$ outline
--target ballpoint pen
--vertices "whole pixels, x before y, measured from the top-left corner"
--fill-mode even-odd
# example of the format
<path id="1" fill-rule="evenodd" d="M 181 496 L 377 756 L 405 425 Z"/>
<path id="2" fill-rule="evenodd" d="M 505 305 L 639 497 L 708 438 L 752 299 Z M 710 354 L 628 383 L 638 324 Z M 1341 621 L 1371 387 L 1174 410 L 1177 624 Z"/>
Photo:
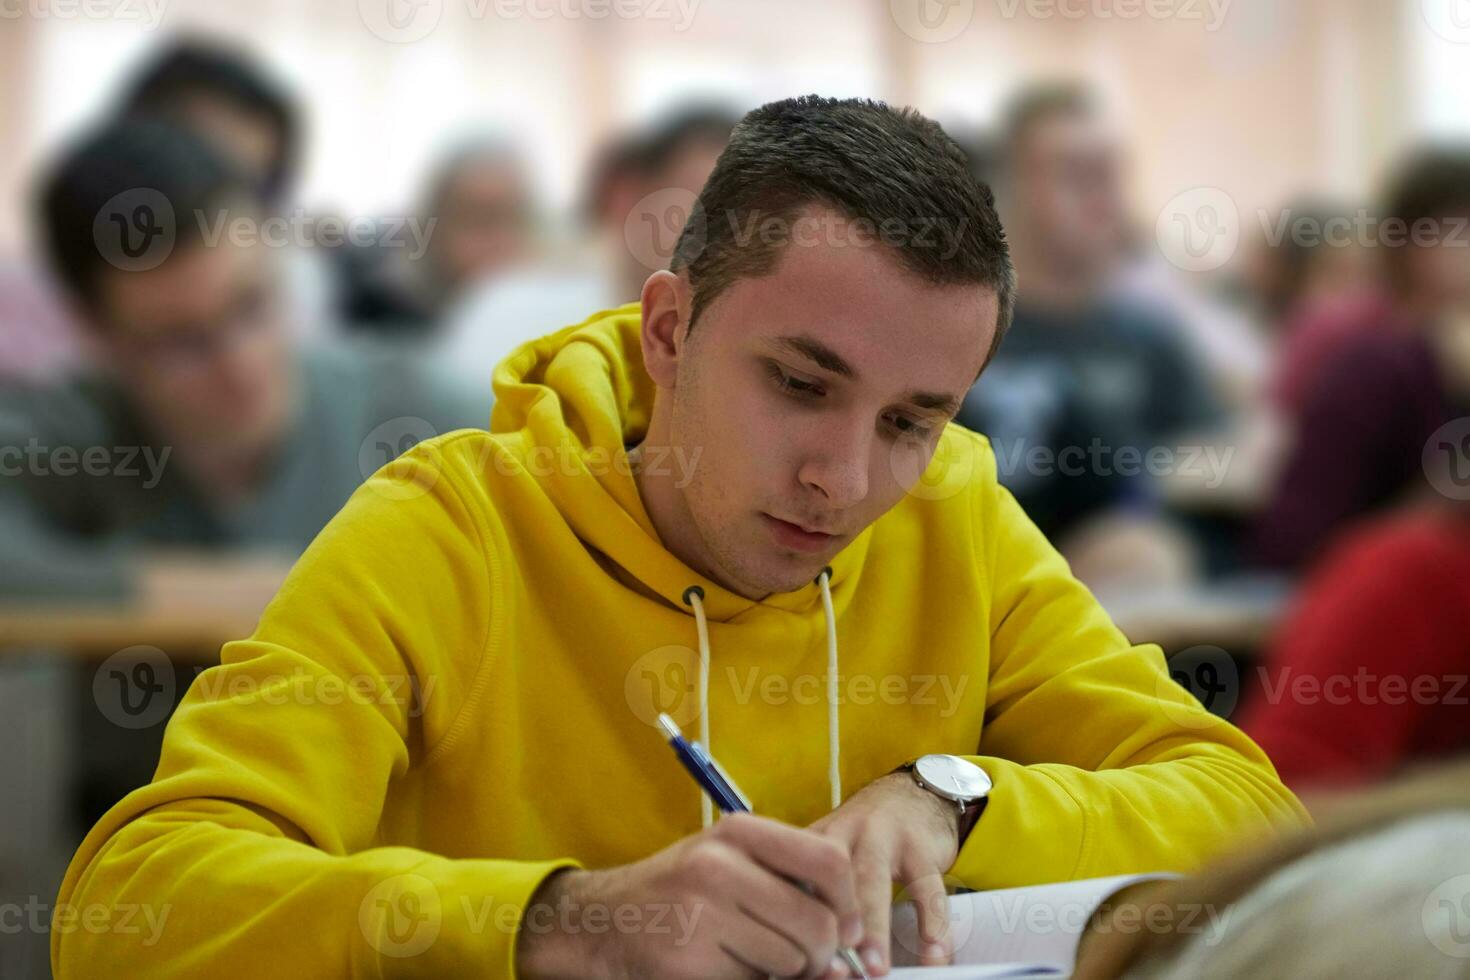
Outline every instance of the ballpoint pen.
<path id="1" fill-rule="evenodd" d="M 733 781 L 699 742 L 686 739 L 676 722 L 667 713 L 659 713 L 658 722 L 679 760 L 722 813 L 753 812 L 749 800 L 738 788 Z M 852 972 L 854 977 L 872 980 L 853 947 L 847 946 L 839 949 L 839 954 Z M 802 884 L 803 890 L 810 892 L 810 888 Z"/>

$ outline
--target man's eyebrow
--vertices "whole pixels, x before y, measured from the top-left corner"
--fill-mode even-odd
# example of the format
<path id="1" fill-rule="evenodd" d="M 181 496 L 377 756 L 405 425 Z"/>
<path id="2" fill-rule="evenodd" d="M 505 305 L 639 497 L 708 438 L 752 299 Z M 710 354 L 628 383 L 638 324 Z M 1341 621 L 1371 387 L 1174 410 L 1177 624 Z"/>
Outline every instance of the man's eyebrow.
<path id="1" fill-rule="evenodd" d="M 849 379 L 857 379 L 859 373 L 846 360 L 828 346 L 812 337 L 801 335 L 776 337 L 772 342 L 775 347 L 806 358 L 825 370 Z M 958 395 L 921 391 L 909 391 L 899 398 L 923 409 L 938 411 L 947 415 L 955 415 L 962 403 L 962 398 Z"/>
<path id="2" fill-rule="evenodd" d="M 921 408 L 935 410 L 947 415 L 952 415 L 958 412 L 963 400 L 958 396 L 951 394 L 944 394 L 920 391 L 912 391 L 902 395 L 901 400 L 909 402 Z"/>
<path id="3" fill-rule="evenodd" d="M 806 358 L 823 369 L 848 379 L 856 379 L 858 375 L 856 370 L 842 357 L 825 344 L 809 336 L 798 335 L 773 338 L 772 345 L 780 349 Z"/>

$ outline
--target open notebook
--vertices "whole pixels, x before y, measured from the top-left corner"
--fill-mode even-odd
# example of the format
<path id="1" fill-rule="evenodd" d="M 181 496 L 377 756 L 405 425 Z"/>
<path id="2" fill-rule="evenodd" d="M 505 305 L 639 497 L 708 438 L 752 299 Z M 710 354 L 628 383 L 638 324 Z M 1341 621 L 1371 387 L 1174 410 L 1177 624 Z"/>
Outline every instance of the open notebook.
<path id="1" fill-rule="evenodd" d="M 1168 873 L 1118 876 L 950 896 L 950 928 L 955 948 L 954 965 L 943 967 L 916 967 L 918 949 L 916 908 L 909 902 L 894 907 L 892 926 L 893 978 L 914 977 L 929 980 L 996 980 L 1027 977 L 1068 977 L 1072 972 L 1081 935 L 1093 913 L 1114 894 L 1138 882 L 1177 877 Z"/>

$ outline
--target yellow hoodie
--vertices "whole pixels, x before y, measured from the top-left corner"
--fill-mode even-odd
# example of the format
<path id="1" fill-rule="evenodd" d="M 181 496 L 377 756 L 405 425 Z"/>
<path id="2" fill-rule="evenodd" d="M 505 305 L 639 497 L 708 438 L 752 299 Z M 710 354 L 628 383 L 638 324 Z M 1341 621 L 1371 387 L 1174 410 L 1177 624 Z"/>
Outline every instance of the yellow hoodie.
<path id="1" fill-rule="evenodd" d="M 61 888 L 51 951 L 57 977 L 511 977 L 522 909 L 544 876 L 562 866 L 604 867 L 638 860 L 701 828 L 702 796 L 654 727 L 660 709 L 687 725 L 707 722 L 715 754 L 761 813 L 804 826 L 827 812 L 836 783 L 846 795 L 927 751 L 969 755 L 993 777 L 992 799 L 950 873 L 977 890 L 1141 870 L 1188 870 L 1227 847 L 1307 820 L 1258 747 L 1171 681 L 1158 647 L 1131 646 L 997 481 L 985 439 L 951 424 L 922 483 L 834 559 L 829 581 L 752 602 L 693 572 L 659 543 L 623 454 L 647 429 L 654 389 L 641 364 L 637 305 L 604 313 L 522 347 L 496 368 L 493 431 L 458 431 L 419 445 L 363 485 L 302 557 L 250 638 L 225 645 L 221 665 L 200 674 L 168 726 L 156 779 L 115 806 L 82 842 Z M 88 907 L 131 913 L 134 928 L 86 929 Z M 701 649 L 707 656 L 707 691 L 700 697 Z M 703 603 L 685 601 L 690 585 L 702 587 Z"/>

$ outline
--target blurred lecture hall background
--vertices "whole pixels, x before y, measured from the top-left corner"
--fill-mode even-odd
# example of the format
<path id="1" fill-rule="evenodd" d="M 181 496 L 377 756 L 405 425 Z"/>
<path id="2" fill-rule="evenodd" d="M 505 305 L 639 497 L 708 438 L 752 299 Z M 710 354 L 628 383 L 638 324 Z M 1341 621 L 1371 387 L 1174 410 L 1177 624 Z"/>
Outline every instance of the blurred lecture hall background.
<path id="1" fill-rule="evenodd" d="M 119 798 L 150 779 L 169 712 L 226 641 L 247 635 L 293 561 L 360 482 L 420 439 L 490 422 L 493 366 L 520 344 L 637 298 L 645 277 L 661 267 L 734 123 L 751 107 L 792 95 L 864 96 L 914 107 L 942 123 L 995 193 L 1020 278 L 1015 324 L 957 418 L 991 439 L 1001 478 L 1134 643 L 1159 643 L 1178 682 L 1262 744 L 1285 781 L 1317 813 L 1365 788 L 1470 749 L 1470 6 L 1459 0 L 67 0 L 0 0 L 0 740 L 0 933 L 0 979 L 49 976 L 47 911 L 81 835 Z M 201 230 L 224 247 L 173 250 L 150 186 L 126 188 L 105 221 L 93 202 L 119 168 L 180 187 L 224 173 L 267 221 Z M 137 273 L 100 290 L 111 266 Z"/>

